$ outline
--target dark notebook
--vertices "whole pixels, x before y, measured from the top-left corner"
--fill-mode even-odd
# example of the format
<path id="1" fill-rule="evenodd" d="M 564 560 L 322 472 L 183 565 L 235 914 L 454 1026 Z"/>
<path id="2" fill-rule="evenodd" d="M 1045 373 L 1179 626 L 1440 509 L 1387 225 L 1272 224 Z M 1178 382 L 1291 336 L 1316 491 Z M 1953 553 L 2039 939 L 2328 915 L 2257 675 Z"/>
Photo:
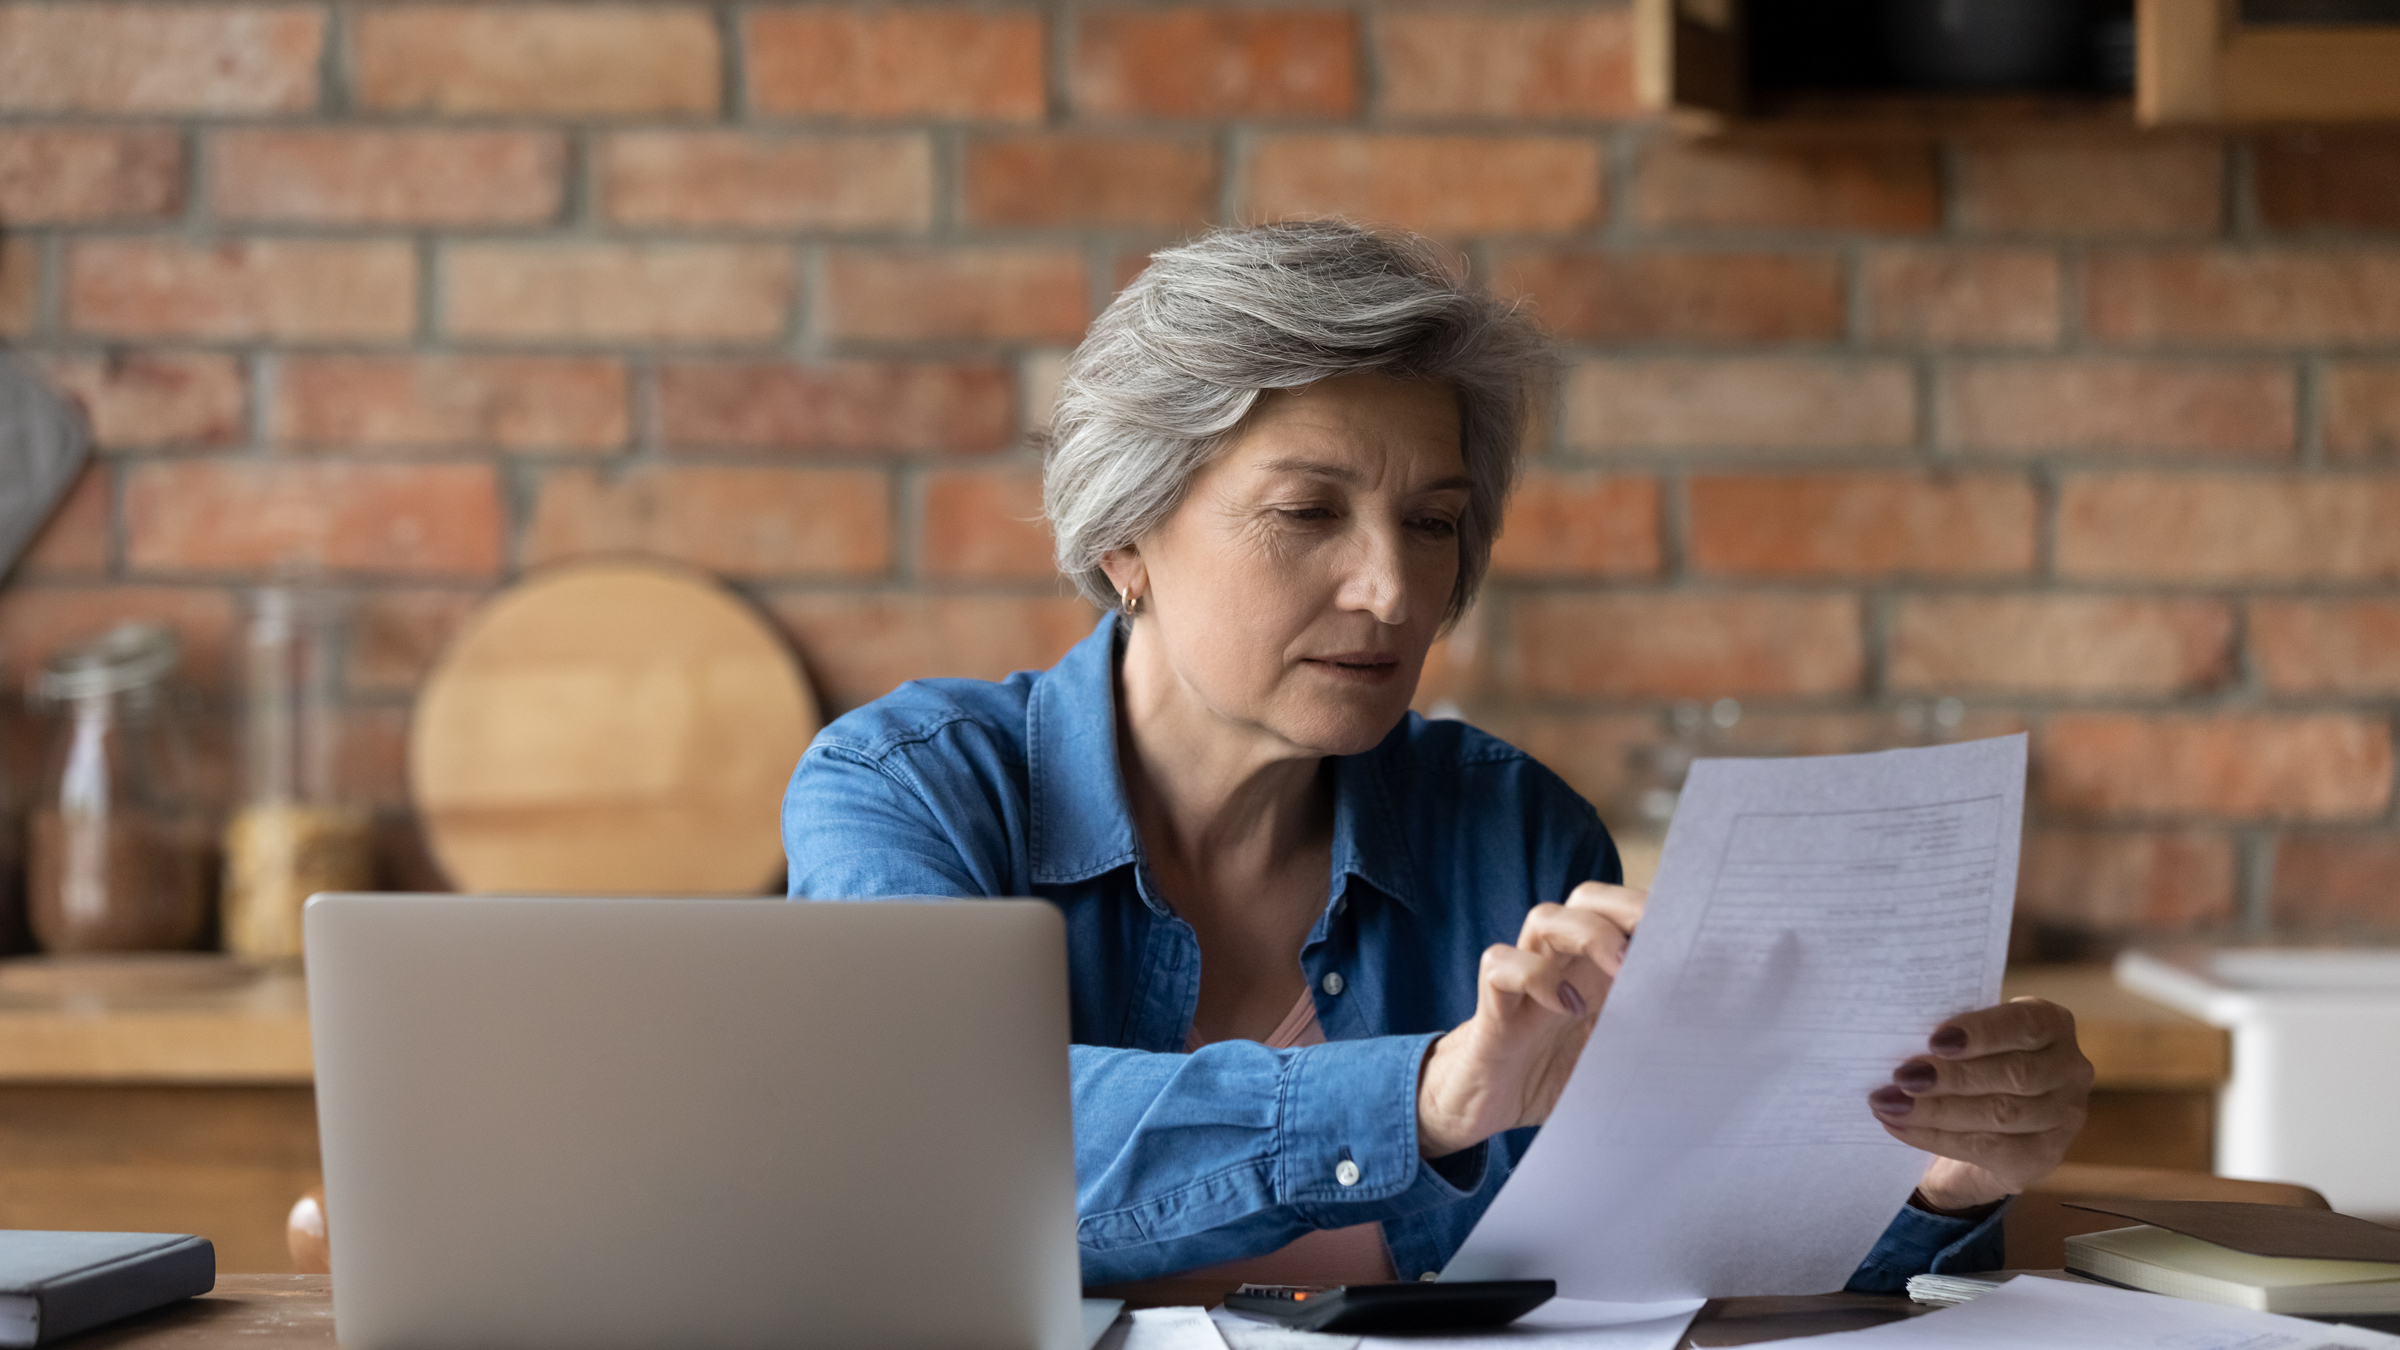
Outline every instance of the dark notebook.
<path id="1" fill-rule="evenodd" d="M 210 1241 L 187 1235 L 92 1232 L 60 1232 L 0 1229 L 0 1348 L 47 1345 L 71 1334 L 211 1290 L 216 1265 Z"/>

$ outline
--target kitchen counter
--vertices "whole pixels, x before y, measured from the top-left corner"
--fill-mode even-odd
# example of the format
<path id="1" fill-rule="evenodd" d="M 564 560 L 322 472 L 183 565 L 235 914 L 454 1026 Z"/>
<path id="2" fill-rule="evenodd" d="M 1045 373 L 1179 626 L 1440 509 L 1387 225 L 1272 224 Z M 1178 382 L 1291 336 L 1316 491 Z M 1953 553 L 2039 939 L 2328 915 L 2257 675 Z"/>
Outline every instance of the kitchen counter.
<path id="1" fill-rule="evenodd" d="M 2133 994 L 2117 985 L 2107 965 L 2032 966 L 2011 971 L 2004 982 L 2004 997 L 2037 996 L 2062 1005 L 2077 1017 L 2078 1040 L 2096 1070 L 2089 1117 L 2068 1155 L 2070 1162 L 2214 1171 L 2216 1093 L 2230 1074 L 2231 1041 L 2224 1031 Z"/>
<path id="2" fill-rule="evenodd" d="M 198 953 L 108 958 L 15 958 L 0 962 L 0 1227 L 192 1232 L 216 1242 L 221 1270 L 288 1271 L 282 1228 L 291 1205 L 320 1175 L 304 982 L 296 968 L 260 967 Z"/>
<path id="3" fill-rule="evenodd" d="M 2220 1029 L 2132 993 L 2117 985 L 2108 965 L 2029 966 L 2009 972 L 2004 981 L 2003 997 L 2036 996 L 2058 1004 L 2076 1015 L 2079 1041 L 2095 1068 L 2095 1087 L 2107 1089 L 2213 1089 L 2224 1082 L 2230 1071 L 2230 1037 Z"/>
<path id="4" fill-rule="evenodd" d="M 313 1077 L 304 980 L 296 966 L 260 966 L 209 955 L 161 954 L 112 958 L 16 958 L 0 962 L 0 1083 L 216 1084 L 307 1085 Z"/>
<path id="5" fill-rule="evenodd" d="M 101 961 L 16 958 L 0 962 L 0 1227 L 199 1232 L 217 1241 L 223 1270 L 288 1271 L 282 1236 L 285 1214 L 319 1175 L 305 984 L 297 968 L 250 966 L 220 956 L 166 955 Z M 2230 1063 L 2226 1033 L 2118 989 L 2105 966 L 2031 967 L 2009 975 L 2006 994 L 2043 996 L 2076 1012 L 2081 1042 L 2097 1069 L 2090 1122 L 2069 1156 L 2075 1161 L 2209 1170 L 2213 1141 L 2214 1094 Z"/>
<path id="6" fill-rule="evenodd" d="M 312 1079 L 304 981 L 296 967 L 257 967 L 220 957 L 133 958 L 117 968 L 26 958 L 0 961 L 0 1083 L 308 1084 Z M 2224 1031 L 2120 989 L 2106 965 L 2032 966 L 2009 972 L 2004 996 L 2040 996 L 2076 1013 L 2080 1041 L 2095 1067 L 2097 1088 L 2113 1090 L 2213 1089 L 2228 1076 L 2231 1041 Z"/>

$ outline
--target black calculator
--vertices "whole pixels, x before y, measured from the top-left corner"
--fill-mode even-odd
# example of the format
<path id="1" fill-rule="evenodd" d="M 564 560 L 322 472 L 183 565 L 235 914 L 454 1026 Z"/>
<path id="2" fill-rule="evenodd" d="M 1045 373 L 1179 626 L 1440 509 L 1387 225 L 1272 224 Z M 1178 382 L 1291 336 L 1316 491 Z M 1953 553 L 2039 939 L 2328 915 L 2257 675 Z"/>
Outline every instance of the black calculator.
<path id="1" fill-rule="evenodd" d="M 1556 1296 L 1556 1284 L 1550 1280 L 1512 1280 L 1508 1281 L 1415 1282 L 1314 1286 L 1244 1284 L 1225 1297 L 1224 1308 L 1246 1317 L 1275 1323 L 1297 1330 L 1367 1334 L 1480 1330 L 1504 1326 Z"/>

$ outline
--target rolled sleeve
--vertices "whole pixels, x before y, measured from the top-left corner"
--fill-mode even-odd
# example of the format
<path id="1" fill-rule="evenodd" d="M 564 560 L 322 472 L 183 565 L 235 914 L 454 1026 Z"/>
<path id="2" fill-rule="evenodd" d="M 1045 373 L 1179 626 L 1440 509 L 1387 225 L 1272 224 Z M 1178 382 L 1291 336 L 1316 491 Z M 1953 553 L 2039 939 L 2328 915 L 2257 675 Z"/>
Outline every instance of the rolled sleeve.
<path id="1" fill-rule="evenodd" d="M 1415 1103 L 1418 1072 L 1433 1035 L 1377 1037 L 1282 1051 L 1247 1041 L 1224 1041 L 1184 1056 L 1076 1047 L 1075 1064 L 1080 1240 L 1087 1281 L 1138 1279 L 1273 1250 L 1310 1229 L 1387 1220 L 1463 1199 L 1483 1183 L 1483 1148 L 1431 1165 L 1418 1156 Z"/>
<path id="2" fill-rule="evenodd" d="M 2000 1270 L 2005 1262 L 2003 1220 L 2008 1205 L 1980 1219 L 1947 1217 L 1904 1205 L 1844 1287 L 1851 1292 L 1895 1293 L 1904 1291 L 1909 1277 L 1920 1274 Z"/>
<path id="3" fill-rule="evenodd" d="M 1279 1196 L 1285 1203 L 1351 1203 L 1392 1201 L 1427 1183 L 1428 1174 L 1445 1191 L 1453 1188 L 1425 1165 L 1419 1154 L 1416 1106 L 1419 1068 L 1436 1035 L 1380 1037 L 1315 1046 L 1293 1053 L 1283 1087 L 1285 1106 L 1277 1146 L 1281 1158 Z"/>

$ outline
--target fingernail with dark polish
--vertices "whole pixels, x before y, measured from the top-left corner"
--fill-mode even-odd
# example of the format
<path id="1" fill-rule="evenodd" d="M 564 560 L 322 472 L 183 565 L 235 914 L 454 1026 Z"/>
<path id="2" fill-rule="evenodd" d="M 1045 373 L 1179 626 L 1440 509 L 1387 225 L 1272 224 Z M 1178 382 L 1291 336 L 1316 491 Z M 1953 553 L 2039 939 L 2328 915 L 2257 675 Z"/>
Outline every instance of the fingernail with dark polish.
<path id="1" fill-rule="evenodd" d="M 1882 1087 L 1870 1094 L 1870 1107 L 1880 1115 L 1896 1118 L 1906 1116 L 1913 1108 L 1913 1100 L 1896 1087 Z"/>
<path id="2" fill-rule="evenodd" d="M 1967 1048 L 1968 1038 L 1962 1027 L 1943 1027 L 1929 1038 L 1929 1047 L 1937 1053 L 1948 1055 L 1958 1054 Z"/>
<path id="3" fill-rule="evenodd" d="M 1924 1061 L 1910 1061 L 1899 1067 L 1893 1075 L 1894 1082 L 1900 1087 L 1911 1092 L 1921 1092 L 1931 1089 L 1939 1079 L 1936 1067 Z"/>
<path id="4" fill-rule="evenodd" d="M 1586 1001 L 1576 988 L 1570 984 L 1562 983 L 1559 989 L 1559 998 L 1572 1014 L 1578 1017 L 1585 1015 L 1587 1008 Z"/>

